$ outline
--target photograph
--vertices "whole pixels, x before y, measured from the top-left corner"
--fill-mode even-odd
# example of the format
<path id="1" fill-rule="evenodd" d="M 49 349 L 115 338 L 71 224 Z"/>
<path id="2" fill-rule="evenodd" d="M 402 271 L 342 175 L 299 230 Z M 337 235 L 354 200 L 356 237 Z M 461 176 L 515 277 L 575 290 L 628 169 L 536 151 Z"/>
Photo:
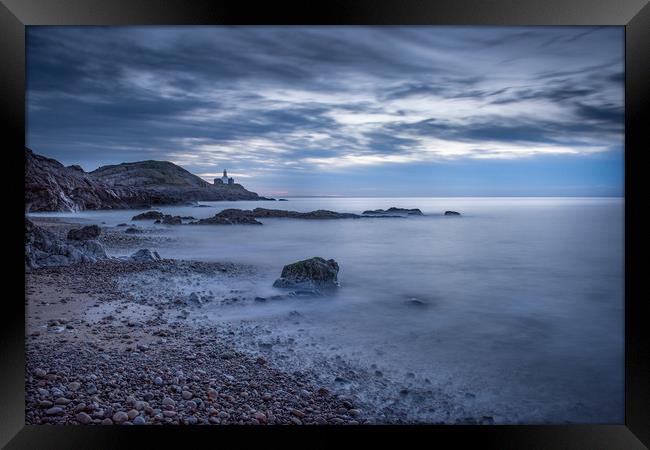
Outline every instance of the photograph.
<path id="1" fill-rule="evenodd" d="M 25 322 L 24 423 L 34 425 L 625 425 L 625 374 L 625 123 L 626 35 L 625 26 L 261 25 L 30 26 L 25 27 L 25 150 L 24 193 Z"/>

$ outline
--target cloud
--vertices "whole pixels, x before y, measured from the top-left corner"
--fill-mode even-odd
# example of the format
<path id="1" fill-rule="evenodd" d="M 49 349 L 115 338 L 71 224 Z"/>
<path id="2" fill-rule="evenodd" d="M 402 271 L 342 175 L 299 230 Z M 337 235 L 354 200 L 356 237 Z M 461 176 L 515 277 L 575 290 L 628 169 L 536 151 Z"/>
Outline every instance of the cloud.
<path id="1" fill-rule="evenodd" d="M 28 143 L 33 149 L 68 162 L 83 161 L 86 166 L 140 159 L 169 159 L 209 177 L 226 165 L 241 177 L 251 174 L 344 170 L 349 168 L 451 160 L 528 159 L 541 155 L 588 155 L 621 149 L 623 128 L 623 36 L 621 28 L 577 27 L 496 28 L 484 27 L 32 27 L 27 32 Z"/>

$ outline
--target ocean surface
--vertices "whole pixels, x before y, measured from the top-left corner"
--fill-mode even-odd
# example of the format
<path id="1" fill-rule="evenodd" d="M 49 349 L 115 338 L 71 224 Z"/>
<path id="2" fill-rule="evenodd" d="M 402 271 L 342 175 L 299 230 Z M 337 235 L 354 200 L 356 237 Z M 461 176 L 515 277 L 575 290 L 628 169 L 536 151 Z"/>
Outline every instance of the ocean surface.
<path id="1" fill-rule="evenodd" d="M 296 351 L 295 360 L 307 365 L 312 358 L 341 357 L 381 372 L 384 377 L 403 380 L 415 391 L 419 384 L 444 390 L 458 414 L 491 416 L 496 423 L 622 423 L 624 419 L 624 200 L 620 198 L 291 198 L 286 202 L 202 202 L 210 207 L 161 207 L 163 213 L 200 218 L 212 216 L 221 209 L 262 207 L 306 211 L 321 209 L 357 213 L 370 209 L 391 207 L 420 208 L 425 215 L 396 219 L 378 219 L 317 221 L 282 219 L 261 219 L 263 226 L 166 226 L 137 222 L 166 236 L 178 236 L 178 240 L 155 249 L 165 258 L 241 262 L 258 267 L 259 276 L 241 282 L 241 291 L 252 296 L 270 296 L 278 291 L 271 286 L 285 264 L 315 256 L 335 259 L 340 265 L 338 293 L 330 297 L 293 299 L 210 312 L 210 321 L 244 320 L 275 325 L 273 333 L 305 341 Z M 33 216 L 55 216 L 112 226 L 125 222 L 140 211 L 119 210 L 70 213 L 38 213 Z M 423 420 L 446 420 L 438 403 L 431 409 L 413 403 L 413 416 Z M 290 311 L 298 311 L 304 319 L 297 325 L 290 321 L 278 321 Z M 445 210 L 460 211 L 461 217 L 443 216 Z M 363 395 L 363 387 L 356 386 L 357 394 Z"/>

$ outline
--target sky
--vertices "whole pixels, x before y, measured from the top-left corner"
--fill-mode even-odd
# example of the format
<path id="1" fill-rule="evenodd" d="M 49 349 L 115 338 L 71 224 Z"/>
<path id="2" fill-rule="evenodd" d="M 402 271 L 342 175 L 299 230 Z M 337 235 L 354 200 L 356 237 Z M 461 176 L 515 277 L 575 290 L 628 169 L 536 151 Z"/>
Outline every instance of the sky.
<path id="1" fill-rule="evenodd" d="M 32 27 L 27 29 L 27 147 L 66 165 L 78 164 L 88 171 L 107 164 L 154 159 L 171 161 L 210 181 L 226 168 L 237 183 L 266 196 L 622 196 L 624 180 L 624 29 L 620 27 L 450 27 L 446 26 L 376 27 Z"/>

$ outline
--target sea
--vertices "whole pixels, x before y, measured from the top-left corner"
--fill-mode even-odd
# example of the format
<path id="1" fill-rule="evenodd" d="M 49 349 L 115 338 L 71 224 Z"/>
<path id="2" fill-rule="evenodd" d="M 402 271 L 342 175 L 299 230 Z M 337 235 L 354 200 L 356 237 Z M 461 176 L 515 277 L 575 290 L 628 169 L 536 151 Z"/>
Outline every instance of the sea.
<path id="1" fill-rule="evenodd" d="M 354 213 L 388 207 L 419 208 L 424 216 L 330 220 L 260 219 L 264 226 L 169 226 L 137 222 L 157 233 L 178 238 L 153 249 L 165 258 L 242 263 L 256 267 L 258 275 L 241 283 L 241 290 L 250 296 L 270 297 L 278 293 L 272 285 L 285 264 L 316 256 L 338 261 L 340 287 L 334 295 L 260 303 L 251 301 L 246 306 L 213 312 L 209 320 L 273 324 L 272 333 L 298 341 L 295 359 L 304 365 L 318 358 L 344 358 L 387 380 L 404 380 L 401 404 L 411 419 L 426 421 L 450 421 L 455 417 L 443 408 L 456 410 L 456 416 L 488 416 L 496 423 L 562 423 L 619 424 L 624 422 L 624 198 L 302 198 L 296 197 L 283 201 L 200 202 L 206 207 L 172 206 L 158 208 L 166 214 L 206 218 L 225 208 L 273 208 L 306 211 L 321 209 Z M 137 209 L 64 213 L 36 213 L 32 216 L 54 216 L 111 227 L 131 220 Z M 436 392 L 441 395 L 408 402 L 410 392 Z M 276 320 L 295 310 L 305 319 L 298 322 Z M 364 386 L 355 385 L 354 393 L 363 397 Z M 462 216 L 444 216 L 446 210 L 459 211 Z M 368 393 L 368 402 L 379 401 Z M 129 253 L 115 250 L 115 257 Z"/>

